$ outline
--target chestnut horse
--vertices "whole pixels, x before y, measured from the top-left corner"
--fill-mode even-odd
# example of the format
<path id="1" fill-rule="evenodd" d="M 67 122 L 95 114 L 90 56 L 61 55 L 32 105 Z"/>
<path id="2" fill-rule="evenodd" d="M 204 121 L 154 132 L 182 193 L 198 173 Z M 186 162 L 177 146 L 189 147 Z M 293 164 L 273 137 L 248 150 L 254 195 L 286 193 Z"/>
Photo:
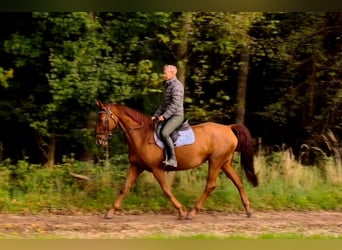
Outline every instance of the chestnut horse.
<path id="1" fill-rule="evenodd" d="M 244 168 L 247 179 L 256 187 L 258 184 L 258 179 L 254 170 L 252 140 L 249 131 L 245 126 L 237 124 L 229 125 L 208 122 L 192 126 L 195 136 L 195 140 L 194 144 L 178 147 L 175 150 L 179 167 L 165 167 L 163 163 L 164 157 L 164 149 L 160 148 L 154 141 L 153 136 L 154 131 L 153 126 L 153 122 L 150 117 L 126 106 L 115 104 L 104 104 L 98 101 L 96 103 L 99 109 L 96 131 L 96 143 L 103 146 L 107 145 L 114 130 L 118 127 L 123 131 L 129 147 L 129 160 L 130 164 L 126 180 L 124 186 L 119 195 L 114 203 L 112 208 L 107 211 L 105 218 L 111 218 L 120 207 L 124 197 L 129 191 L 132 185 L 140 174 L 145 170 L 151 172 L 161 187 L 163 191 L 178 211 L 178 219 L 189 219 L 196 215 L 203 206 L 204 203 L 216 186 L 216 181 L 221 169 L 238 189 L 247 217 L 252 216 L 252 211 L 240 177 L 237 174 L 232 165 L 233 155 L 235 151 L 240 151 L 241 163 Z M 166 171 L 177 171 L 193 169 L 198 167 L 208 160 L 208 170 L 207 181 L 204 192 L 192 210 L 187 213 L 183 208 L 182 204 L 173 195 L 167 178 Z"/>

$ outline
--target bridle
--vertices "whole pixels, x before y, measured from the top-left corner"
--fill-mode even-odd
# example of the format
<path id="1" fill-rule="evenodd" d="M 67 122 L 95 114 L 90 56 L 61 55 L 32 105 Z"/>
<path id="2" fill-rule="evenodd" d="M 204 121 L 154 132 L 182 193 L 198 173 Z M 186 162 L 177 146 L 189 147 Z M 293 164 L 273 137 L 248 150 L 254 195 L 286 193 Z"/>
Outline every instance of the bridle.
<path id="1" fill-rule="evenodd" d="M 118 120 L 114 115 L 109 107 L 106 107 L 105 109 L 98 112 L 98 114 L 106 114 L 105 127 L 105 132 L 95 132 L 96 135 L 105 135 L 108 137 L 105 139 L 97 139 L 100 141 L 105 141 L 105 140 L 109 142 L 111 139 L 113 134 L 111 133 L 109 125 L 110 119 L 112 119 L 115 125 L 115 129 L 118 126 L 119 122 Z M 125 130 L 122 128 L 120 129 L 125 133 L 126 133 L 130 131 L 139 129 L 144 127 L 145 126 L 144 122 L 139 126 L 134 128 L 130 128 Z"/>
<path id="2" fill-rule="evenodd" d="M 109 107 L 108 107 L 104 110 L 102 110 L 97 113 L 100 114 L 106 114 L 105 127 L 105 132 L 97 132 L 94 134 L 99 135 L 106 135 L 107 138 L 105 139 L 108 141 L 110 141 L 112 137 L 112 132 L 110 130 L 109 123 L 111 118 L 114 122 L 116 128 L 118 124 L 118 123 Z M 101 138 L 102 139 L 98 139 L 101 141 L 106 140 Z"/>

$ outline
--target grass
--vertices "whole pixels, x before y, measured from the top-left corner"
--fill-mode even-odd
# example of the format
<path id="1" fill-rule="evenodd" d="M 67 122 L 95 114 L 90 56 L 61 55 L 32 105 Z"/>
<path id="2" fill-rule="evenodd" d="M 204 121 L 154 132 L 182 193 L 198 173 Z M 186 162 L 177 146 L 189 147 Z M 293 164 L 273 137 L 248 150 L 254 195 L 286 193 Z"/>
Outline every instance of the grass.
<path id="1" fill-rule="evenodd" d="M 273 240 L 278 239 L 284 240 L 288 239 L 289 240 L 308 239 L 331 240 L 335 239 L 342 240 L 342 236 L 335 237 L 331 235 L 308 235 L 293 233 L 278 233 L 276 234 L 261 234 L 257 236 L 246 235 L 242 235 L 220 236 L 207 234 L 187 235 L 170 236 L 166 235 L 155 235 L 138 238 L 144 240 L 149 240 L 158 239 L 163 240 L 167 239 L 172 240 L 180 239 L 195 240 L 213 240 L 211 239 L 220 240 L 227 240 L 262 239 L 269 239 Z M 37 240 L 50 239 L 54 239 L 58 240 L 63 239 L 82 239 L 82 236 L 72 238 L 65 236 L 50 234 L 41 234 L 29 235 L 26 237 L 15 233 L 13 234 L 0 234 L 0 240 L 9 239 L 32 239 Z M 97 239 L 111 239 L 108 236 L 98 237 Z"/>
<path id="2" fill-rule="evenodd" d="M 191 236 L 188 235 L 184 236 L 180 235 L 178 236 L 156 235 L 145 237 L 142 239 L 342 239 L 342 236 L 339 236 L 335 237 L 331 235 L 309 235 L 294 233 L 280 233 L 272 234 L 266 233 L 268 234 L 261 234 L 257 236 L 245 235 L 239 235 L 221 236 L 206 234 L 191 235 Z"/>
<path id="3" fill-rule="evenodd" d="M 113 202 L 125 180 L 128 165 L 127 157 L 120 155 L 120 159 L 114 158 L 106 163 L 94 164 L 82 162 L 75 162 L 71 164 L 57 165 L 52 171 L 39 166 L 32 165 L 25 161 L 20 162 L 14 166 L 8 161 L 0 162 L 0 212 L 29 212 L 33 213 L 46 212 L 104 212 Z M 244 174 L 239 166 L 238 154 L 235 158 L 235 164 L 237 171 L 243 178 L 245 188 L 254 210 L 282 210 L 286 209 L 307 210 L 333 210 L 342 211 L 342 167 L 335 163 L 333 159 L 325 159 L 323 164 L 316 166 L 304 166 L 292 158 L 290 152 L 283 151 L 266 156 L 261 154 L 255 157 L 255 169 L 259 178 L 260 185 L 257 189 L 253 187 L 244 179 Z M 146 172 L 142 174 L 122 203 L 122 210 L 137 211 L 174 211 L 173 206 L 164 195 L 159 186 L 151 174 Z M 192 170 L 168 174 L 168 178 L 174 194 L 181 203 L 187 208 L 191 208 L 197 201 L 204 189 L 207 172 L 207 166 L 205 164 L 199 168 Z M 241 211 L 242 207 L 239 195 L 236 189 L 223 173 L 218 179 L 216 188 L 206 202 L 204 209 L 218 211 Z M 90 177 L 90 181 L 78 179 L 71 176 L 70 171 Z"/>

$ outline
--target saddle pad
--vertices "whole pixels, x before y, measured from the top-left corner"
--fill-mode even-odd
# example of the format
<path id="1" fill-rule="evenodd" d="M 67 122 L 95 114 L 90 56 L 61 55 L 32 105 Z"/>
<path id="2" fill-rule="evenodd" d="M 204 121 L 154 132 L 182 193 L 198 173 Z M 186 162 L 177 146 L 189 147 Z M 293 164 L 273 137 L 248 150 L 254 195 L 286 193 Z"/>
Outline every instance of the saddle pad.
<path id="1" fill-rule="evenodd" d="M 191 144 L 195 142 L 195 136 L 192 128 L 189 128 L 189 129 L 177 132 L 179 133 L 179 135 L 176 141 L 177 142 L 174 142 L 175 147 L 177 147 Z M 156 143 L 160 148 L 164 148 L 164 144 L 157 136 L 155 132 L 154 134 L 154 139 Z"/>

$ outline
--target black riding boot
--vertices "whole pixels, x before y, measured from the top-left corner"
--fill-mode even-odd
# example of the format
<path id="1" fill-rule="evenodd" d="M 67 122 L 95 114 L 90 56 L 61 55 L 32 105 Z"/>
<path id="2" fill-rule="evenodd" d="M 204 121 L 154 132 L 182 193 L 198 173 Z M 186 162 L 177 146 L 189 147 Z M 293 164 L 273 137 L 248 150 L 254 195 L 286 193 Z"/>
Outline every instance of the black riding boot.
<path id="1" fill-rule="evenodd" d="M 168 137 L 168 139 L 164 141 L 165 149 L 166 147 L 167 156 L 167 160 L 165 161 L 165 165 L 175 167 L 177 167 L 177 161 L 175 152 L 174 148 L 174 144 L 171 138 L 172 137 Z"/>

